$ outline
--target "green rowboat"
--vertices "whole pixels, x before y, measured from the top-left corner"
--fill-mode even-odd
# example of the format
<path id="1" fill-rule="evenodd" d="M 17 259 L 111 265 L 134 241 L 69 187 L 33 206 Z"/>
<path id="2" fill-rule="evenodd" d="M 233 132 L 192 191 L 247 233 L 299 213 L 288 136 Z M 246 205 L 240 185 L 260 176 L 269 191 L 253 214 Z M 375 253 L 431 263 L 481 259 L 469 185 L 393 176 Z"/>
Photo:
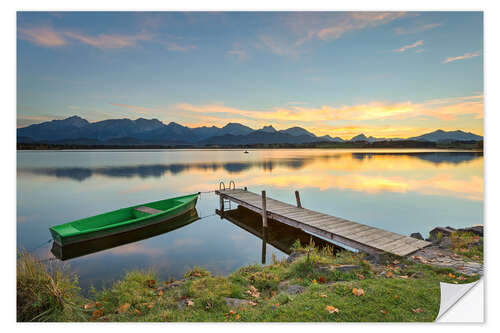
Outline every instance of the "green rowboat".
<path id="1" fill-rule="evenodd" d="M 171 232 L 184 227 L 200 219 L 195 208 L 179 216 L 162 223 L 151 224 L 145 227 L 118 234 L 62 246 L 58 245 L 57 243 L 53 242 L 51 250 L 55 257 L 61 260 L 66 260 L 87 255 L 132 243 Z"/>
<path id="2" fill-rule="evenodd" d="M 146 227 L 150 225 L 172 219 L 194 209 L 199 193 L 173 198 L 153 202 L 121 209 L 55 226 L 49 228 L 55 243 L 62 246 L 104 237 L 130 231 L 136 229 Z"/>

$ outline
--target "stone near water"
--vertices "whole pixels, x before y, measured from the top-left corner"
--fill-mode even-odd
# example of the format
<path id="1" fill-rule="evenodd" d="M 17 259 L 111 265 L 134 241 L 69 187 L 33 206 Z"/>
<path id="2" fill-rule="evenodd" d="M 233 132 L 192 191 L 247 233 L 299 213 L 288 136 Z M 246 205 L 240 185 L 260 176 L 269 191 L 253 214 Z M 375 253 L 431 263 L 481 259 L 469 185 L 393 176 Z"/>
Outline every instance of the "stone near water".
<path id="1" fill-rule="evenodd" d="M 450 248 L 452 245 L 451 241 L 449 237 L 443 237 L 440 242 L 440 248 Z"/>
<path id="2" fill-rule="evenodd" d="M 357 265 L 344 265 L 340 266 L 334 267 L 335 270 L 339 270 L 346 273 L 351 272 L 355 270 L 361 269 L 361 266 Z"/>
<path id="3" fill-rule="evenodd" d="M 423 240 L 423 238 L 421 234 L 417 232 L 418 233 L 413 233 L 409 236 L 420 240 Z"/>
<path id="4" fill-rule="evenodd" d="M 304 253 L 298 252 L 293 252 L 288 256 L 287 261 L 289 263 L 291 263 L 304 255 Z"/>
<path id="5" fill-rule="evenodd" d="M 286 293 L 291 294 L 298 294 L 302 293 L 307 289 L 303 286 L 297 285 L 292 285 L 287 288 Z"/>
<path id="6" fill-rule="evenodd" d="M 241 307 L 245 307 L 249 305 L 249 301 L 248 300 L 233 298 L 226 298 L 226 304 L 230 307 L 236 307 L 234 308 Z"/>

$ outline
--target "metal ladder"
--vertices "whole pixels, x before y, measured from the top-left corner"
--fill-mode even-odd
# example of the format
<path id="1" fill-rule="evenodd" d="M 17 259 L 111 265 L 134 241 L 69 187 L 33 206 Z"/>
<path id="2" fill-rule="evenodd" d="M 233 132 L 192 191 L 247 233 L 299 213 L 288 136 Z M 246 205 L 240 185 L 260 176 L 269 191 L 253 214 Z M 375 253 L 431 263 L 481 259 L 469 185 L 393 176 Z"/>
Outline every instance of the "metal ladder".
<path id="1" fill-rule="evenodd" d="M 226 208 L 229 210 L 231 210 L 231 201 L 228 199 L 223 199 L 224 210 L 226 210 Z M 228 188 L 230 190 L 235 190 L 235 182 L 232 180 L 230 180 Z M 225 184 L 222 180 L 219 184 L 219 190 L 226 190 Z M 231 186 L 232 184 L 232 188 Z"/>

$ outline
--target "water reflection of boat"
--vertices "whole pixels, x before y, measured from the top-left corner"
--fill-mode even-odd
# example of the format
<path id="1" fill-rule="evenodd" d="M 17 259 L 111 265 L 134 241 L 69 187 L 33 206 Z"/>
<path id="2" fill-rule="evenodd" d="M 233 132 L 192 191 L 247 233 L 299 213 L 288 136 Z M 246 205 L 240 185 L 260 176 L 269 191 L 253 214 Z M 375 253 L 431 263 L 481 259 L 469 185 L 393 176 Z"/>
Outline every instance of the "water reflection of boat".
<path id="1" fill-rule="evenodd" d="M 262 220 L 261 215 L 255 213 L 239 205 L 237 209 L 227 210 L 222 213 L 217 209 L 217 212 L 220 216 L 248 232 L 262 239 L 264 243 L 262 256 L 264 264 L 265 256 L 265 244 L 267 243 L 286 254 L 290 254 L 292 246 L 296 240 L 300 241 L 302 245 L 308 245 L 311 239 L 317 247 L 322 248 L 328 246 L 332 247 L 333 244 L 323 239 L 305 232 L 304 231 L 273 220 L 268 220 L 268 226 L 265 231 L 262 225 Z M 343 250 L 339 246 L 335 245 L 333 250 L 336 252 Z"/>
<path id="2" fill-rule="evenodd" d="M 58 259 L 65 260 L 74 258 L 94 253 L 127 244 L 150 238 L 162 234 L 170 232 L 185 226 L 200 219 L 195 208 L 187 213 L 167 221 L 163 223 L 159 223 L 131 231 L 119 234 L 69 245 L 61 246 L 54 242 L 51 251 Z"/>

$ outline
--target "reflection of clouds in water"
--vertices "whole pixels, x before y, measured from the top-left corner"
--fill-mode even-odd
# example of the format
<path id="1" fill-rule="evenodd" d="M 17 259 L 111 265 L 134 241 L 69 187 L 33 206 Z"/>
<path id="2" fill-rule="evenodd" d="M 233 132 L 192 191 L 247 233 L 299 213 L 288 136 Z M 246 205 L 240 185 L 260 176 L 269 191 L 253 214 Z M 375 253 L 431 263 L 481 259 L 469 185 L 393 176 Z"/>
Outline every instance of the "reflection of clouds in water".
<path id="1" fill-rule="evenodd" d="M 163 254 L 164 249 L 159 249 L 155 248 L 147 247 L 142 244 L 132 243 L 134 244 L 128 244 L 117 247 L 109 250 L 102 254 L 106 254 L 121 255 L 132 255 L 130 254 L 138 255 L 157 256 Z"/>
<path id="2" fill-rule="evenodd" d="M 350 190 L 372 194 L 387 192 L 403 193 L 412 192 L 429 195 L 444 195 L 474 200 L 483 200 L 483 178 L 478 176 L 472 176 L 467 179 L 457 179 L 447 174 L 441 174 L 432 177 L 421 179 L 415 179 L 405 178 L 398 176 L 376 176 L 352 174 L 333 175 L 325 172 L 302 175 L 288 174 L 290 175 L 257 177 L 244 180 L 245 186 L 262 186 L 266 185 L 282 188 L 292 187 L 299 188 L 318 188 L 321 190 L 336 189 L 345 190 Z"/>
<path id="3" fill-rule="evenodd" d="M 175 247 L 186 246 L 188 247 L 197 245 L 198 246 L 203 244 L 204 242 L 204 241 L 200 239 L 190 238 L 183 238 L 174 240 L 172 246 Z"/>
<path id="4" fill-rule="evenodd" d="M 286 187 L 349 190 L 372 194 L 388 192 L 397 193 L 405 193 L 414 192 L 426 195 L 441 195 L 479 201 L 483 199 L 482 152 L 425 152 L 421 153 L 357 152 L 336 152 L 332 154 L 313 155 L 293 157 L 287 156 L 283 158 L 273 157 L 256 161 L 161 164 L 123 167 L 79 168 L 44 168 L 21 169 L 21 173 L 26 172 L 39 175 L 46 175 L 58 178 L 69 178 L 81 181 L 94 175 L 117 178 L 138 176 L 142 178 L 154 177 L 151 181 L 143 181 L 131 183 L 123 183 L 124 188 L 120 189 L 119 194 L 141 193 L 165 189 L 165 184 L 154 179 L 168 173 L 175 175 L 185 174 L 191 179 L 187 183 L 183 177 L 172 177 L 171 181 L 175 180 L 184 181 L 183 188 L 185 192 L 193 192 L 213 190 L 220 180 L 238 174 L 234 178 L 240 186 L 274 186 L 280 188 Z"/>
<path id="5" fill-rule="evenodd" d="M 456 165 L 469 162 L 482 157 L 482 153 L 470 152 L 427 152 L 425 153 L 339 153 L 324 155 L 317 155 L 280 158 L 270 158 L 263 160 L 253 161 L 191 163 L 159 164 L 127 166 L 86 168 L 82 167 L 50 168 L 23 168 L 19 169 L 20 174 L 27 173 L 37 175 L 51 176 L 57 178 L 67 178 L 79 181 L 83 181 L 95 175 L 119 178 L 130 178 L 134 177 L 147 178 L 159 178 L 168 173 L 174 175 L 189 172 L 215 173 L 222 170 L 230 174 L 240 174 L 251 169 L 258 169 L 271 172 L 279 167 L 292 170 L 299 170 L 311 165 L 322 165 L 328 168 L 347 170 L 356 170 L 373 167 L 383 170 L 391 166 L 386 163 L 391 162 L 397 163 L 392 167 L 398 170 L 416 167 L 403 162 L 423 161 L 432 165 L 440 165 L 447 164 Z"/>

